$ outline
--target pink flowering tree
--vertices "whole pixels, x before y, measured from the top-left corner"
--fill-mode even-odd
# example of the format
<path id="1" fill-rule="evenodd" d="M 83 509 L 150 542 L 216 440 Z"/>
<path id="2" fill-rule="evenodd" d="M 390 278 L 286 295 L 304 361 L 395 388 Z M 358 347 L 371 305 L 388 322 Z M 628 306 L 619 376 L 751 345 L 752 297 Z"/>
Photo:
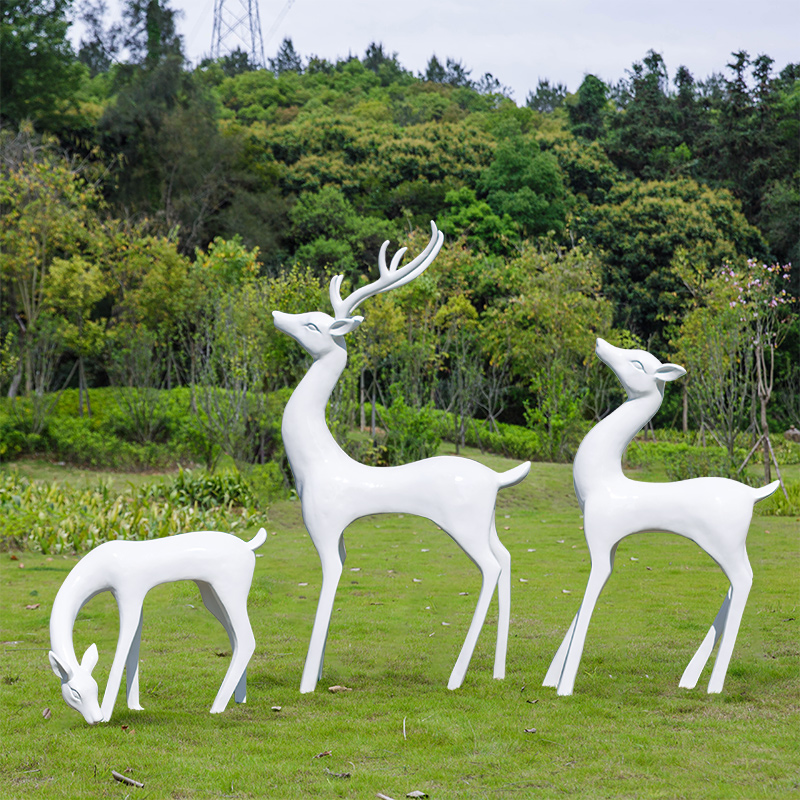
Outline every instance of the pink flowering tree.
<path id="1" fill-rule="evenodd" d="M 730 291 L 728 305 L 746 327 L 755 369 L 755 392 L 759 402 L 759 413 L 757 423 L 760 435 L 750 455 L 755 451 L 759 444 L 763 444 L 765 478 L 768 483 L 771 479 L 771 461 L 777 465 L 770 442 L 767 419 L 767 409 L 774 387 L 775 354 L 796 315 L 796 298 L 792 297 L 788 290 L 791 266 L 775 264 L 769 265 L 750 258 L 742 267 L 724 266 L 721 278 Z"/>

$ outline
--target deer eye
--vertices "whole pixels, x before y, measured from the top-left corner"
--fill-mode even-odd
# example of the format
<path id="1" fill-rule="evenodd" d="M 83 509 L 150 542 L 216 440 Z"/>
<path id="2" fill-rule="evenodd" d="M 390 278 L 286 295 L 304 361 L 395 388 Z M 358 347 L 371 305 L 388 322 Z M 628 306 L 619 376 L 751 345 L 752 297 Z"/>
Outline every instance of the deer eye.
<path id="1" fill-rule="evenodd" d="M 319 332 L 319 328 L 313 323 L 307 323 L 305 326 L 308 330 L 316 332 Z"/>
<path id="2" fill-rule="evenodd" d="M 79 691 L 74 688 L 70 687 L 71 694 L 74 700 L 79 701 L 81 700 L 81 696 Z"/>
<path id="3" fill-rule="evenodd" d="M 631 362 L 634 367 L 639 370 L 644 372 L 645 371 L 643 366 L 641 362 L 637 360 L 635 360 Z"/>

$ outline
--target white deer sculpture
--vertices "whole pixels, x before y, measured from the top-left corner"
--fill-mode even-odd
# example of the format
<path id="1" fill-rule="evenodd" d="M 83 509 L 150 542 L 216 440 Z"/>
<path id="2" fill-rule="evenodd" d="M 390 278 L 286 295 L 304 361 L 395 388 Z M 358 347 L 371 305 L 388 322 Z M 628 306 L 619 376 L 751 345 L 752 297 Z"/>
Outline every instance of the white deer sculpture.
<path id="1" fill-rule="evenodd" d="M 350 315 L 367 298 L 407 283 L 426 269 L 441 248 L 443 236 L 432 222 L 432 238 L 422 253 L 398 270 L 405 248 L 398 251 L 387 268 L 385 257 L 388 241 L 381 248 L 379 260 L 380 279 L 341 299 L 342 275 L 333 277 L 329 289 L 335 318 L 319 311 L 295 315 L 273 311 L 275 326 L 295 339 L 313 358 L 313 363 L 289 399 L 282 420 L 283 440 L 301 502 L 304 522 L 319 556 L 322 569 L 322 586 L 300 688 L 301 693 L 313 692 L 320 677 L 334 600 L 346 556 L 343 534 L 346 527 L 359 517 L 382 512 L 408 513 L 429 518 L 450 535 L 480 569 L 482 585 L 471 625 L 447 686 L 452 690 L 461 686 L 496 586 L 498 590 L 499 614 L 493 677 L 504 678 L 510 608 L 510 555 L 498 538 L 494 521 L 497 490 L 520 483 L 530 470 L 529 461 L 501 474 L 474 461 L 457 457 L 436 457 L 396 467 L 369 467 L 353 460 L 340 448 L 326 425 L 326 403 L 348 360 L 343 336 L 356 329 L 364 317 Z"/>
<path id="2" fill-rule="evenodd" d="M 752 572 L 746 552 L 746 540 L 754 504 L 772 494 L 779 485 L 778 480 L 758 490 L 731 479 L 709 477 L 666 483 L 653 483 L 630 480 L 623 473 L 621 465 L 622 454 L 637 432 L 647 424 L 662 404 L 665 382 L 684 376 L 685 370 L 676 364 L 663 364 L 647 351 L 620 349 L 598 338 L 595 354 L 614 371 L 628 395 L 627 401 L 589 431 L 579 447 L 573 466 L 574 487 L 584 518 L 584 531 L 591 558 L 590 574 L 582 603 L 546 674 L 543 685 L 556 687 L 559 695 L 571 695 L 592 613 L 600 593 L 612 572 L 617 545 L 625 536 L 646 531 L 661 531 L 679 534 L 695 542 L 719 564 L 731 584 L 710 630 L 681 677 L 680 686 L 693 689 L 718 640 L 722 639 L 708 687 L 709 694 L 721 692 L 752 581 Z"/>
<path id="3" fill-rule="evenodd" d="M 267 538 L 263 527 L 250 542 L 244 542 L 231 534 L 209 531 L 195 532 L 146 541 L 110 541 L 92 550 L 72 569 L 57 593 L 50 618 L 51 649 L 49 659 L 54 672 L 61 681 L 62 696 L 68 705 L 81 713 L 89 724 L 110 720 L 124 669 L 126 673 L 126 695 L 129 708 L 139 710 L 139 653 L 143 620 L 142 605 L 148 591 L 159 584 L 192 579 L 200 590 L 204 604 L 226 629 L 232 648 L 231 662 L 211 708 L 211 713 L 223 712 L 233 692 L 237 703 L 246 702 L 246 668 L 256 645 L 247 613 L 247 601 L 255 564 L 254 552 Z M 97 646 L 92 643 L 78 664 L 74 649 L 72 634 L 75 620 L 81 608 L 91 599 L 104 591 L 110 591 L 118 604 L 120 620 L 119 638 L 102 705 L 98 706 L 98 686 L 91 673 L 98 660 Z"/>

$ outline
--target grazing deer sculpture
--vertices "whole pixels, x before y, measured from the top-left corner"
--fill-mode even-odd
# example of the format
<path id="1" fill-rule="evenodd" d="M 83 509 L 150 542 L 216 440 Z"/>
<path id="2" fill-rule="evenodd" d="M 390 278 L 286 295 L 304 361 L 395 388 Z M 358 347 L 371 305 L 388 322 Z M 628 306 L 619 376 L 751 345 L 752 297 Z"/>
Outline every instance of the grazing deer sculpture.
<path id="1" fill-rule="evenodd" d="M 718 640 L 722 639 L 708 687 L 709 694 L 721 692 L 752 581 L 752 572 L 746 552 L 746 539 L 755 503 L 776 491 L 779 480 L 757 490 L 730 478 L 709 477 L 666 483 L 650 483 L 627 479 L 621 467 L 622 454 L 637 432 L 649 422 L 662 403 L 665 382 L 684 376 L 685 370 L 676 364 L 663 364 L 647 351 L 620 349 L 598 338 L 595 353 L 617 376 L 627 393 L 627 401 L 589 431 L 579 447 L 573 466 L 574 488 L 584 516 L 584 530 L 591 561 L 590 574 L 582 603 L 546 674 L 543 685 L 556 687 L 559 696 L 572 693 L 592 612 L 600 594 L 612 571 L 617 546 L 625 536 L 646 531 L 661 531 L 679 534 L 697 543 L 719 564 L 731 584 L 710 630 L 681 677 L 680 686 L 693 689 Z"/>
<path id="2" fill-rule="evenodd" d="M 369 467 L 353 460 L 339 446 L 327 427 L 325 413 L 328 399 L 346 364 L 347 356 L 344 336 L 357 328 L 364 318 L 351 314 L 367 298 L 408 283 L 426 269 L 440 250 L 443 236 L 432 222 L 432 238 L 422 253 L 402 268 L 397 268 L 406 249 L 398 251 L 387 268 L 385 258 L 388 241 L 383 244 L 379 257 L 380 279 L 341 299 L 342 275 L 334 276 L 329 289 L 335 317 L 319 312 L 292 314 L 273 311 L 275 327 L 293 337 L 312 357 L 314 361 L 288 401 L 282 420 L 283 441 L 301 501 L 304 522 L 319 556 L 322 569 L 322 585 L 300 688 L 301 693 L 312 692 L 321 676 L 334 599 L 346 557 L 343 534 L 346 527 L 359 517 L 382 512 L 408 513 L 429 518 L 449 534 L 476 564 L 482 575 L 482 586 L 468 634 L 447 685 L 454 690 L 462 683 L 495 589 L 498 585 L 499 611 L 494 678 L 504 678 L 510 608 L 510 555 L 499 539 L 493 521 L 497 490 L 520 483 L 530 469 L 529 461 L 501 475 L 474 461 L 457 457 L 436 457 L 396 467 Z"/>
<path id="3" fill-rule="evenodd" d="M 57 593 L 50 618 L 51 649 L 49 659 L 54 672 L 61 680 L 62 696 L 68 705 L 81 713 L 89 724 L 110 720 L 124 669 L 126 673 L 126 692 L 128 707 L 139 710 L 139 653 L 143 620 L 142 605 L 148 591 L 159 584 L 192 579 L 199 587 L 204 604 L 228 632 L 232 650 L 231 662 L 211 708 L 211 713 L 222 713 L 233 693 L 238 704 L 246 701 L 246 667 L 256 646 L 247 612 L 247 600 L 255 564 L 254 552 L 267 538 L 263 527 L 251 541 L 245 542 L 229 534 L 209 531 L 195 532 L 146 541 L 111 541 L 94 548 L 72 569 Z M 78 664 L 72 638 L 74 622 L 81 608 L 96 595 L 109 590 L 117 602 L 120 618 L 119 638 L 102 705 L 98 706 L 98 686 L 91 673 L 98 660 L 97 646 L 92 643 Z"/>

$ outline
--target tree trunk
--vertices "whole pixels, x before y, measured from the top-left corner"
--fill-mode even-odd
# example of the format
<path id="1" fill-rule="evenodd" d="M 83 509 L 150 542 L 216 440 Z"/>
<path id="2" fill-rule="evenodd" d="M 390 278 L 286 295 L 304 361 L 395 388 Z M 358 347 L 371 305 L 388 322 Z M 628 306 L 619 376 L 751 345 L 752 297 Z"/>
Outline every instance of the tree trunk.
<path id="1" fill-rule="evenodd" d="M 360 408 L 360 430 L 363 431 L 366 429 L 366 425 L 365 404 L 366 400 L 365 379 L 365 369 L 362 368 L 360 372 L 360 403 L 359 401 Z"/>
<path id="2" fill-rule="evenodd" d="M 765 395 L 760 395 L 761 417 L 761 424 L 763 439 L 763 448 L 764 470 L 765 479 L 766 483 L 771 482 L 771 466 L 770 449 L 769 434 L 766 411 L 769 398 Z"/>
<path id="3" fill-rule="evenodd" d="M 686 382 L 684 382 L 682 389 L 682 430 L 685 435 L 688 431 L 688 391 Z"/>

